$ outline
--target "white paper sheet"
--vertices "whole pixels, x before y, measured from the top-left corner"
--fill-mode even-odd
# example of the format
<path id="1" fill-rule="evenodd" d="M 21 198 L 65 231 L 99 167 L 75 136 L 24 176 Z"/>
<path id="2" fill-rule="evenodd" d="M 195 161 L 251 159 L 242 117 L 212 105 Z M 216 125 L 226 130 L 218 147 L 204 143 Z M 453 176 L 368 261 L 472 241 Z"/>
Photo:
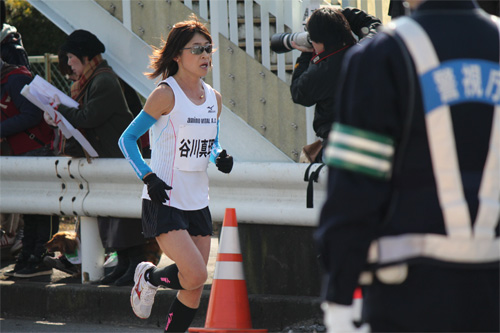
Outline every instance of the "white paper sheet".
<path id="1" fill-rule="evenodd" d="M 67 106 L 76 108 L 79 106 L 78 103 L 66 95 L 61 91 L 39 76 L 37 75 L 30 84 L 23 87 L 21 94 L 31 102 L 43 111 L 47 111 L 59 128 L 64 136 L 68 138 L 74 137 L 91 157 L 98 157 L 98 154 L 88 141 L 79 130 L 75 129 L 72 125 L 63 115 L 53 108 L 50 104 L 53 100 L 53 96 L 57 95 L 60 99 L 61 103 Z"/>

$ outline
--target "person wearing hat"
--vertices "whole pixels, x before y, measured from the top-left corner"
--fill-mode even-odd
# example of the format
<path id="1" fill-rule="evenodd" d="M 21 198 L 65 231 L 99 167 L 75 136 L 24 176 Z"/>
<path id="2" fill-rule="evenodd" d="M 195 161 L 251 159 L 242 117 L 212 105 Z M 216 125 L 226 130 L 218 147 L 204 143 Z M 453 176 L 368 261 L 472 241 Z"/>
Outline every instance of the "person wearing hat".
<path id="1" fill-rule="evenodd" d="M 79 108 L 74 108 L 61 104 L 55 97 L 57 110 L 76 128 L 82 131 L 89 142 L 102 158 L 123 158 L 120 150 L 116 143 L 122 133 L 133 119 L 133 115 L 129 109 L 119 79 L 102 55 L 105 51 L 105 46 L 94 34 L 85 30 L 76 30 L 68 36 L 65 42 L 60 48 L 60 53 L 67 55 L 67 63 L 76 79 L 71 87 L 71 97 L 79 103 Z M 141 220 L 137 219 L 108 217 L 98 217 L 98 223 L 101 240 L 104 248 L 108 251 L 116 251 L 118 256 L 118 263 L 113 271 L 97 282 L 103 284 L 132 285 L 136 265 L 145 260 L 145 253 L 144 249 L 147 241 L 142 234 Z"/>
<path id="2" fill-rule="evenodd" d="M 118 78 L 101 54 L 105 52 L 105 46 L 95 35 L 85 30 L 76 30 L 68 36 L 65 42 L 59 49 L 68 56 L 68 65 L 74 74 L 76 80 L 71 87 L 71 97 L 80 104 L 80 108 L 73 108 L 63 105 L 59 105 L 58 110 L 73 126 L 84 131 L 87 139 L 101 157 L 121 157 L 121 153 L 114 143 L 113 139 L 121 134 L 121 129 L 126 127 L 132 117 L 122 91 Z"/>

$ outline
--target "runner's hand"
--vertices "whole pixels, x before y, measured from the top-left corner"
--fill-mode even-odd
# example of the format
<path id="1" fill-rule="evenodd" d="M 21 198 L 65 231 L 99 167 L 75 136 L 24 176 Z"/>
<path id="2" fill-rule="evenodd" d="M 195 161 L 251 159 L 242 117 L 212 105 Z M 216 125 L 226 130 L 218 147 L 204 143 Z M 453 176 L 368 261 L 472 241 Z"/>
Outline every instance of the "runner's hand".
<path id="1" fill-rule="evenodd" d="M 168 196 L 166 191 L 172 190 L 172 187 L 168 185 L 162 180 L 154 173 L 150 173 L 150 174 L 144 177 L 143 181 L 147 186 L 149 196 L 152 201 L 157 203 L 162 204 L 167 200 L 169 200 L 169 196 Z"/>
<path id="2" fill-rule="evenodd" d="M 230 173 L 232 169 L 233 165 L 233 158 L 232 156 L 227 154 L 226 150 L 225 149 L 221 151 L 216 159 L 216 165 L 219 171 L 223 172 L 224 173 Z"/>

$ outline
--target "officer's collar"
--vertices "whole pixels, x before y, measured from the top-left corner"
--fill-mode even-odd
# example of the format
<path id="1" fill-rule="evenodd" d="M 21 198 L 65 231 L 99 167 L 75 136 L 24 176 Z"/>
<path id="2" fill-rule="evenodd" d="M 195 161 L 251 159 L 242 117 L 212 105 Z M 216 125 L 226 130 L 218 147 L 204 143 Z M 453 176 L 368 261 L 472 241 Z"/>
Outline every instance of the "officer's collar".
<path id="1" fill-rule="evenodd" d="M 453 0 L 444 1 L 440 0 L 435 0 L 431 1 L 427 0 L 420 4 L 414 12 L 416 13 L 420 13 L 428 11 L 443 10 L 471 10 L 479 7 L 478 5 L 472 1 L 468 0 L 459 0 L 461 1 Z"/>
<path id="2" fill-rule="evenodd" d="M 326 50 L 318 54 L 314 53 L 313 54 L 311 61 L 312 63 L 317 64 L 327 58 L 333 55 L 350 47 L 351 45 L 348 44 L 343 46 L 339 49 L 333 50 Z"/>

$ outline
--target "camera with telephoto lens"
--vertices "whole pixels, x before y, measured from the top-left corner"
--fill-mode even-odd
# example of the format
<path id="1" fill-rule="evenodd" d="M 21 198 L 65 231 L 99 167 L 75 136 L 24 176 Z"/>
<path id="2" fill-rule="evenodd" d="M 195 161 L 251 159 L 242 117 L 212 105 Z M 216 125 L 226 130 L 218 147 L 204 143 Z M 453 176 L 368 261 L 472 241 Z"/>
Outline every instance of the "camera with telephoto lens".
<path id="1" fill-rule="evenodd" d="M 271 37 L 270 46 L 271 50 L 277 53 L 283 53 L 288 52 L 293 50 L 291 42 L 294 41 L 297 45 L 312 48 L 312 44 L 308 32 L 299 32 L 295 33 L 279 33 L 275 34 Z"/>

